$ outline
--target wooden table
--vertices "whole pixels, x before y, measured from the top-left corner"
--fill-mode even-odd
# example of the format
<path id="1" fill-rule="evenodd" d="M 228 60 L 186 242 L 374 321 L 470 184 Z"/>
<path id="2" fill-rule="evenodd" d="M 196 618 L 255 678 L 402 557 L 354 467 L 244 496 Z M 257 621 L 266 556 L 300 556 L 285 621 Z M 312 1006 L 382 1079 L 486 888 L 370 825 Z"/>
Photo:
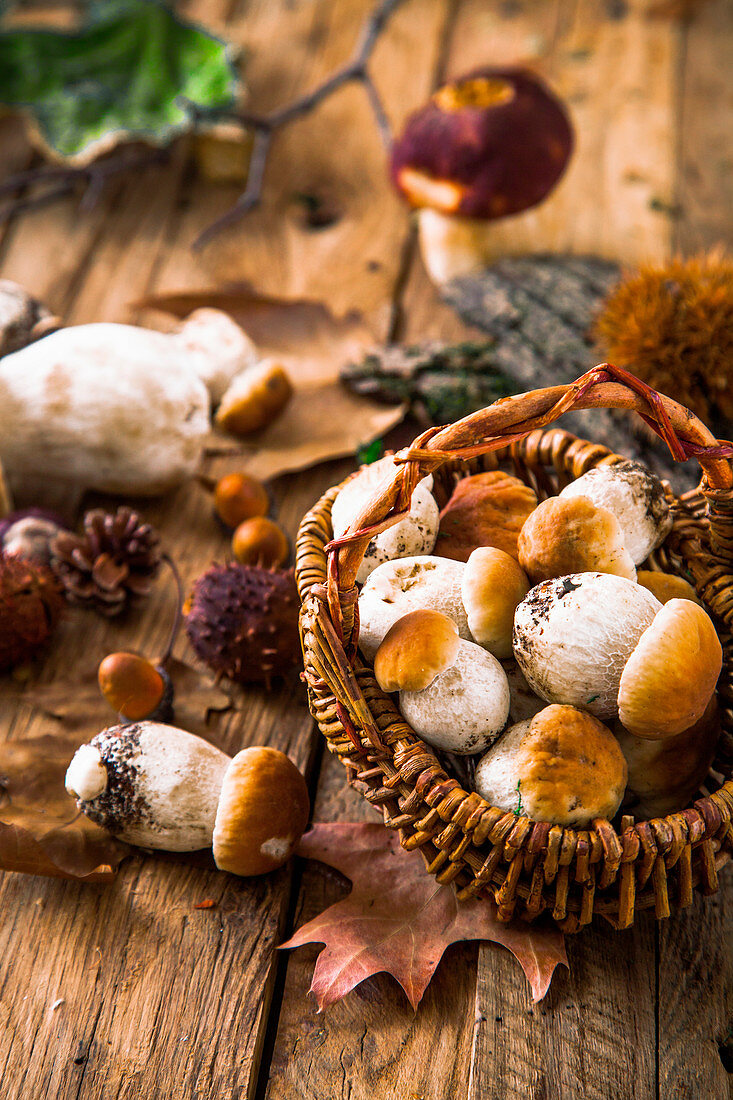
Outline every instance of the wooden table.
<path id="1" fill-rule="evenodd" d="M 4 1100 L 48 1098 L 202 1100 L 369 1098 L 373 1100 L 568 1100 L 724 1100 L 729 1094 L 730 1053 L 718 1053 L 733 1029 L 732 875 L 726 872 L 720 894 L 659 925 L 645 914 L 624 934 L 599 926 L 570 940 L 570 972 L 559 972 L 545 1001 L 533 1008 L 522 973 L 508 953 L 492 944 L 450 947 L 416 1015 L 392 979 L 379 975 L 320 1016 L 307 992 L 317 947 L 277 955 L 273 949 L 298 925 L 344 894 L 343 882 L 320 865 L 299 862 L 255 882 L 138 854 L 127 860 L 113 885 L 100 887 L 8 874 L 0 875 L 0 1059 Z M 407 0 L 374 53 L 373 70 L 392 119 L 398 125 L 444 74 L 456 75 L 480 62 L 531 61 L 570 103 L 580 140 L 573 166 L 554 197 L 537 211 L 497 227 L 497 248 L 589 251 L 631 262 L 699 249 L 730 237 L 732 9 L 729 0 L 709 0 L 689 25 L 645 13 L 652 1 Z M 149 292 L 219 284 L 227 278 L 251 278 L 262 291 L 322 298 L 336 310 L 359 307 L 380 338 L 456 337 L 465 331 L 427 283 L 408 216 L 387 185 L 382 150 L 362 89 L 350 86 L 279 136 L 269 170 L 262 210 L 197 256 L 188 249 L 194 234 L 231 203 L 237 188 L 208 185 L 193 177 L 183 152 L 169 164 L 112 184 L 92 212 L 81 215 L 73 201 L 27 215 L 0 230 L 0 275 L 20 281 L 71 322 L 143 319 L 129 304 Z M 179 7 L 247 46 L 251 107 L 265 110 L 312 86 L 347 57 L 370 0 L 194 0 Z M 301 686 L 295 680 L 271 694 L 253 690 L 240 695 L 241 708 L 212 726 L 211 738 L 228 750 L 265 742 L 287 751 L 308 776 L 319 820 L 366 820 L 371 815 L 315 735 Z M 65 677 L 70 687 L 111 648 L 161 649 L 171 609 L 171 592 L 160 583 L 145 610 L 116 625 L 82 612 L 70 614 L 37 677 L 39 684 Z M 202 487 L 193 484 L 146 508 L 189 582 L 227 549 Z M 278 480 L 272 488 L 280 518 L 292 535 L 306 506 L 352 467 L 346 460 Z M 5 701 L 0 710 L 3 737 L 22 738 L 49 728 L 37 710 Z M 15 122 L 0 122 L 2 171 L 26 165 L 29 154 Z M 334 214 L 328 226 L 311 226 L 297 194 L 316 194 Z M 194 909 L 204 897 L 216 901 L 213 909 Z"/>

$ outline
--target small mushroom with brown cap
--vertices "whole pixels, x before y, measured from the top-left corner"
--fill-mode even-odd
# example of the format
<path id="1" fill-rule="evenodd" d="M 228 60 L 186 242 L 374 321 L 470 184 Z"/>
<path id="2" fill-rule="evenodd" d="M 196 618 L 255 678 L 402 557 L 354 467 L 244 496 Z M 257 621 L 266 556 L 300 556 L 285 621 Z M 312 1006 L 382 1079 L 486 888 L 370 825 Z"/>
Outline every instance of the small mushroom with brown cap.
<path id="1" fill-rule="evenodd" d="M 531 718 L 510 727 L 476 766 L 475 789 L 488 803 L 503 810 L 525 815 L 535 821 L 547 821 L 558 825 L 584 827 L 597 818 L 611 819 L 620 806 L 627 778 L 627 765 L 620 747 L 610 730 L 596 718 L 571 706 L 550 705 Z"/>
<path id="2" fill-rule="evenodd" d="M 627 662 L 620 678 L 618 696 L 619 718 L 625 728 L 636 736 L 655 740 L 681 733 L 700 719 L 712 697 L 722 666 L 722 648 L 713 623 L 702 607 L 685 599 L 672 599 L 663 606 L 650 625 L 642 634 Z"/>
<path id="3" fill-rule="evenodd" d="M 454 621 L 438 611 L 427 609 L 419 609 L 402 616 L 389 630 L 380 644 L 374 659 L 374 675 L 384 692 L 403 691 L 420 691 L 429 686 L 438 675 L 455 662 L 459 645 L 458 629 Z"/>
<path id="4" fill-rule="evenodd" d="M 446 84 L 437 90 L 427 104 L 409 117 L 403 131 L 393 145 L 391 169 L 394 184 L 413 206 L 420 209 L 420 235 L 423 254 L 431 277 L 439 284 L 481 266 L 489 255 L 492 221 L 527 210 L 541 202 L 560 180 L 573 149 L 573 132 L 564 106 L 537 76 L 524 69 L 484 67 Z"/>
<path id="5" fill-rule="evenodd" d="M 462 578 L 462 596 L 467 615 L 469 628 L 474 639 L 499 659 L 512 657 L 512 635 L 514 615 L 517 606 L 529 591 L 530 585 L 526 575 L 518 563 L 508 553 L 493 547 L 483 547 L 475 550 L 468 559 Z"/>
<path id="6" fill-rule="evenodd" d="M 484 751 L 500 734 L 508 719 L 510 696 L 506 675 L 499 662 L 489 653 L 473 642 L 460 640 L 455 660 L 424 689 L 416 691 L 401 690 L 399 698 L 400 711 L 416 733 L 432 746 L 457 754 L 471 754 Z"/>
<path id="7" fill-rule="evenodd" d="M 628 579 L 605 573 L 585 572 L 544 581 L 534 587 L 517 607 L 514 620 L 513 647 L 515 657 L 533 691 L 549 702 L 577 706 L 601 718 L 613 716 L 617 711 L 621 674 L 639 639 L 661 609 L 661 604 L 649 591 Z"/>
<path id="8" fill-rule="evenodd" d="M 672 520 L 662 481 L 640 463 L 626 460 L 618 463 L 597 466 L 566 486 L 559 495 L 562 499 L 583 495 L 615 515 L 623 531 L 623 542 L 635 565 L 644 561 L 651 551 L 660 545 L 671 529 Z"/>
<path id="9" fill-rule="evenodd" d="M 720 715 L 714 695 L 701 718 L 688 730 L 661 740 L 652 740 L 636 737 L 625 729 L 617 719 L 614 725 L 614 732 L 627 761 L 628 777 L 624 806 L 639 819 L 658 817 L 686 808 L 705 779 L 711 767 L 720 733 Z"/>
<path id="10" fill-rule="evenodd" d="M 635 565 L 624 545 L 622 529 L 616 517 L 605 508 L 596 506 L 588 497 L 577 496 L 566 499 L 556 496 L 541 502 L 524 523 L 518 539 L 519 562 L 533 583 L 573 573 L 598 571 L 636 580 Z"/>
<path id="11" fill-rule="evenodd" d="M 119 838 L 141 847 L 173 851 L 192 851 L 212 846 L 217 867 L 241 875 L 263 874 L 282 865 L 292 853 L 308 822 L 309 800 L 305 781 L 289 758 L 275 749 L 260 747 L 244 749 L 232 759 L 202 739 L 178 728 L 148 721 L 107 728 L 77 750 L 66 773 L 66 787 L 84 814 Z"/>
<path id="12" fill-rule="evenodd" d="M 408 612 L 426 608 L 441 612 L 456 623 L 460 637 L 470 641 L 471 636 L 461 594 L 461 584 L 464 568 L 463 563 L 429 555 L 402 558 L 384 562 L 370 574 L 359 596 L 359 648 L 367 660 L 372 661 L 380 644 L 392 625 Z"/>

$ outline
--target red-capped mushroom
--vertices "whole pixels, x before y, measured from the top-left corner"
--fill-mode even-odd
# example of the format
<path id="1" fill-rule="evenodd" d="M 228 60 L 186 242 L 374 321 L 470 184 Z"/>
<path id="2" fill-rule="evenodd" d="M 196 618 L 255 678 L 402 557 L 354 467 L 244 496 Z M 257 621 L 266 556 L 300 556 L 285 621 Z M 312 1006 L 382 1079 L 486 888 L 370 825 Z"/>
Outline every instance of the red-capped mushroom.
<path id="1" fill-rule="evenodd" d="M 423 254 L 431 276 L 439 283 L 479 266 L 487 257 L 488 222 L 527 210 L 541 202 L 560 180 L 573 149 L 573 131 L 564 106 L 539 78 L 522 68 L 481 68 L 441 87 L 426 105 L 408 118 L 403 132 L 393 145 L 391 170 L 394 183 L 411 204 L 421 210 L 420 231 Z"/>

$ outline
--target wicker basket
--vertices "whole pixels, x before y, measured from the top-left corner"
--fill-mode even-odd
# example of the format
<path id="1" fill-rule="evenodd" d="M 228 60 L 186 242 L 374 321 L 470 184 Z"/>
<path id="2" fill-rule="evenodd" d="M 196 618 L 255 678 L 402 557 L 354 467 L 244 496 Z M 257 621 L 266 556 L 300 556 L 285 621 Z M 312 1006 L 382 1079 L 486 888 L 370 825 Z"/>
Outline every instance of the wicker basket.
<path id="1" fill-rule="evenodd" d="M 691 903 L 694 888 L 711 895 L 718 889 L 718 872 L 733 852 L 733 644 L 729 633 L 733 617 L 733 479 L 730 445 L 720 444 L 690 411 L 655 393 L 626 372 L 603 364 L 571 385 L 538 390 L 503 400 L 448 427 L 429 430 L 397 457 L 404 461 L 392 484 L 357 517 L 358 531 L 332 543 L 330 512 L 339 486 L 328 491 L 303 520 L 298 536 L 296 574 L 302 603 L 301 634 L 311 711 L 329 745 L 347 769 L 350 782 L 382 813 L 387 826 L 398 830 L 403 848 L 422 851 L 428 870 L 441 883 L 454 883 L 460 897 L 492 896 L 504 921 L 518 914 L 531 919 L 547 909 L 562 929 L 574 932 L 600 913 L 619 929 L 633 924 L 635 910 L 654 907 L 658 919 Z M 542 431 L 567 409 L 595 407 L 635 410 L 664 438 L 676 459 L 696 456 L 705 473 L 699 489 L 672 501 L 674 524 L 663 546 L 652 556 L 651 567 L 693 578 L 697 592 L 717 622 L 725 656 L 718 691 L 724 729 L 706 790 L 691 807 L 649 822 L 622 816 L 619 832 L 606 820 L 594 820 L 588 829 L 562 828 L 492 807 L 475 793 L 468 793 L 410 728 L 357 654 L 358 616 L 356 573 L 370 537 L 404 511 L 417 481 L 431 471 L 439 490 L 449 494 L 458 477 L 505 464 L 544 498 L 596 465 L 621 461 L 623 457 L 557 429 Z"/>

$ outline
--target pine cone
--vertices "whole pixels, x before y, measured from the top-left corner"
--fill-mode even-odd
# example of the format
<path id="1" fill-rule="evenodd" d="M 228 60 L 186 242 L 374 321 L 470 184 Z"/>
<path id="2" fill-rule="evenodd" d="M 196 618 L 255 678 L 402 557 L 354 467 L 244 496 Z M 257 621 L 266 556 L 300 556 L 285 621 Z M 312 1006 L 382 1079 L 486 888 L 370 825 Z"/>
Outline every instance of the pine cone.
<path id="1" fill-rule="evenodd" d="M 84 518 L 84 535 L 78 535 L 68 532 L 60 532 L 51 544 L 52 568 L 64 588 L 67 600 L 73 604 L 91 607 L 107 617 L 118 615 L 132 598 L 148 596 L 161 559 L 158 534 L 150 524 L 142 522 L 139 514 L 128 507 L 120 507 L 113 515 L 98 509 L 87 512 Z"/>

